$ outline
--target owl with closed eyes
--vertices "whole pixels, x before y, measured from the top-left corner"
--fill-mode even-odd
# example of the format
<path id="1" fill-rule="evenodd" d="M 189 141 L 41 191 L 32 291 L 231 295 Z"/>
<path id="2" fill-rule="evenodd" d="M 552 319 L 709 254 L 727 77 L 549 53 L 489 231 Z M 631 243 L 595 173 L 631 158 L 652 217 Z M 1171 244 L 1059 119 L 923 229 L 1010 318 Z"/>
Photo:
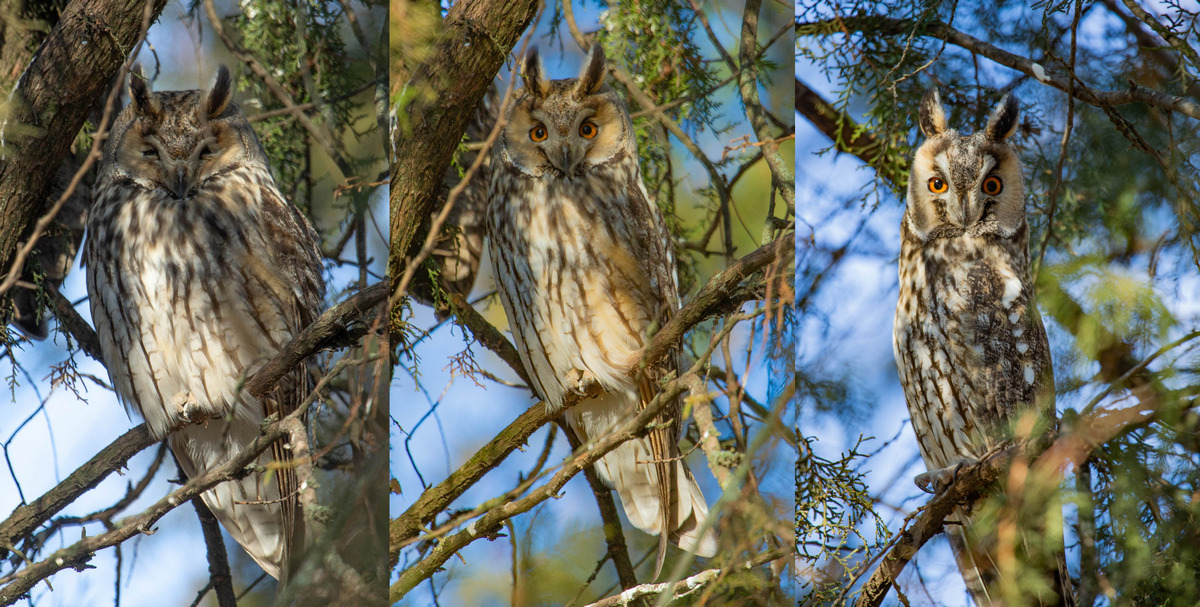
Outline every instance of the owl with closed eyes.
<path id="1" fill-rule="evenodd" d="M 1055 415 L 1053 378 L 1047 336 L 1035 305 L 1029 258 L 1029 226 L 1026 219 L 1022 167 L 1016 151 L 1007 141 L 1018 126 L 1019 102 L 1009 94 L 991 111 L 983 130 L 966 136 L 950 128 L 938 91 L 933 88 L 921 100 L 919 126 L 926 138 L 913 159 L 901 232 L 899 295 L 894 324 L 894 355 L 921 453 L 932 478 L 978 459 L 1011 436 L 1013 422 L 1031 412 L 1052 423 Z M 960 508 L 948 519 L 946 529 L 969 592 L 978 605 L 1004 605 L 993 589 L 999 577 L 995 540 L 973 532 L 969 513 Z M 1039 564 L 1054 592 L 1028 598 L 1030 605 L 1070 605 L 1074 602 L 1062 548 Z"/>
<path id="2" fill-rule="evenodd" d="M 633 417 L 655 397 L 659 381 L 678 370 L 678 361 L 672 359 L 650 368 L 637 368 L 642 348 L 679 308 L 672 239 L 661 215 L 642 182 L 634 130 L 624 102 L 605 82 L 608 66 L 601 46 L 594 45 L 577 79 L 547 80 L 535 48 L 523 61 L 523 83 L 494 149 L 487 216 L 495 278 L 516 346 L 536 392 L 552 410 L 562 408 L 565 395 L 594 380 L 605 393 L 566 409 L 565 420 L 584 444 L 599 440 Z M 660 536 L 658 569 L 662 563 L 667 541 L 706 557 L 716 554 L 716 535 L 702 528 L 708 513 L 705 499 L 679 452 L 680 402 L 668 405 L 649 434 L 622 444 L 595 463 L 599 477 L 616 490 L 630 522 L 643 531 Z"/>
<path id="3" fill-rule="evenodd" d="M 83 253 L 92 313 L 104 360 L 120 401 L 144 418 L 152 436 L 166 439 L 184 474 L 192 478 L 228 461 L 260 434 L 260 426 L 268 416 L 284 417 L 299 407 L 311 388 L 302 365 L 293 370 L 260 399 L 242 390 L 243 380 L 272 358 L 319 315 L 324 289 L 317 236 L 308 219 L 279 192 L 262 147 L 244 114 L 232 101 L 231 74 L 222 66 L 208 90 L 152 92 L 138 69 L 130 78 L 130 102 L 115 120 L 99 170 Z M 281 440 L 262 453 L 252 472 L 209 488 L 201 497 L 227 531 L 267 573 L 283 581 L 303 545 L 304 528 L 290 446 Z"/>

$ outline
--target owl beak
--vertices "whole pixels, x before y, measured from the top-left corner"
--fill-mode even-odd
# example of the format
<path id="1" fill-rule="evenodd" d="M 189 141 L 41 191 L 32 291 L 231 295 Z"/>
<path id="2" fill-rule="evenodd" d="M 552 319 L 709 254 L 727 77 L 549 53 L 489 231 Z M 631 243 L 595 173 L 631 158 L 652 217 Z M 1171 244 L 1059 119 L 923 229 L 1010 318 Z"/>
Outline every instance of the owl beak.
<path id="1" fill-rule="evenodd" d="M 169 187 L 174 194 L 181 200 L 185 198 L 190 194 L 191 186 L 191 180 L 188 169 L 184 166 L 177 166 L 174 171 Z"/>
<path id="2" fill-rule="evenodd" d="M 583 158 L 577 157 L 573 152 L 570 145 L 564 143 L 561 145 L 557 154 L 550 156 L 551 163 L 566 177 L 572 176 Z"/>

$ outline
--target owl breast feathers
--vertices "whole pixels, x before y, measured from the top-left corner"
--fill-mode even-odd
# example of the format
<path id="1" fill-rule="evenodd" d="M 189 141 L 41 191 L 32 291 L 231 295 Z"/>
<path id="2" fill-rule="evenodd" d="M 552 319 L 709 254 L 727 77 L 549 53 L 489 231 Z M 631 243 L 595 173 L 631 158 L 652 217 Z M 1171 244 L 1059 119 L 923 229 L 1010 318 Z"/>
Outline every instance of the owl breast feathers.
<path id="1" fill-rule="evenodd" d="M 665 323 L 679 307 L 671 237 L 659 212 L 642 183 L 632 122 L 621 98 L 603 83 L 608 70 L 603 52 L 596 44 L 577 79 L 546 81 L 535 49 L 523 63 L 524 87 L 513 104 L 495 150 L 489 194 L 488 224 L 495 275 L 516 345 L 536 391 L 551 408 L 561 407 L 566 393 L 578 388 L 580 378 L 595 378 L 607 393 L 567 409 L 566 420 L 584 442 L 598 440 L 638 413 L 655 395 L 657 380 L 678 369 L 674 359 L 644 372 L 631 373 L 652 330 Z M 678 454 L 677 442 L 681 415 L 677 401 L 662 415 L 663 426 L 646 437 L 626 442 L 596 463 L 600 477 L 617 490 L 631 523 L 707 557 L 715 553 L 715 535 L 699 532 L 707 513 L 704 497 Z"/>
<path id="2" fill-rule="evenodd" d="M 271 358 L 319 314 L 324 289 L 316 234 L 306 218 L 278 192 L 262 148 L 244 115 L 231 101 L 233 81 L 222 66 L 209 90 L 151 92 L 138 71 L 131 76 L 130 103 L 116 120 L 102 160 L 84 253 L 92 313 L 105 361 L 120 401 L 143 416 L 153 436 L 166 437 L 185 474 L 192 478 L 226 461 L 256 437 L 266 415 L 285 415 L 297 408 L 309 388 L 299 367 L 260 399 L 241 391 L 242 381 Z M 303 530 L 295 495 L 295 471 L 285 465 L 276 473 L 257 473 L 221 484 L 202 494 L 205 502 L 229 532 L 267 572 L 278 578 L 286 573 L 290 551 L 300 546 Z M 291 459 L 281 441 L 260 456 L 260 466 Z"/>
<path id="3" fill-rule="evenodd" d="M 1017 128 L 1019 105 L 1015 97 L 1007 95 L 992 111 L 983 130 L 967 137 L 950 128 L 936 88 L 923 98 L 919 126 L 928 139 L 917 149 L 910 174 L 907 204 L 901 226 L 900 293 L 894 324 L 894 350 L 896 363 L 922 456 L 929 470 L 934 471 L 977 459 L 1011 435 L 1013 424 L 1027 412 L 1050 421 L 1054 419 L 1053 381 L 1047 336 L 1036 309 L 1030 272 L 1022 168 L 1016 152 L 1007 141 Z M 999 605 L 990 590 L 998 577 L 994 539 L 973 535 L 969 513 L 959 509 L 946 529 L 968 588 L 979 605 Z M 1062 551 L 1042 563 L 1058 589 L 1056 596 L 1037 597 L 1036 604 L 1071 603 L 1071 592 Z"/>

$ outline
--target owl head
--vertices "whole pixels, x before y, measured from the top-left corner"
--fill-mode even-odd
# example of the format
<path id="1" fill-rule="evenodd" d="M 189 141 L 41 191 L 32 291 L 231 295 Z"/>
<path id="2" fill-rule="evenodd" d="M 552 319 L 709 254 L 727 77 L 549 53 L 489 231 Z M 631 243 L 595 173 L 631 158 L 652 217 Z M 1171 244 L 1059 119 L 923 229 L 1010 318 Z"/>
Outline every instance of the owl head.
<path id="1" fill-rule="evenodd" d="M 507 121 L 497 148 L 502 162 L 530 176 L 569 179 L 584 175 L 590 168 L 630 157 L 636 158 L 636 141 L 628 112 L 619 96 L 605 84 L 607 65 L 602 47 L 593 45 L 578 78 L 547 81 L 536 47 L 527 54 L 522 67 L 523 86 L 507 115 Z"/>
<path id="2" fill-rule="evenodd" d="M 101 172 L 105 177 L 132 182 L 149 190 L 158 190 L 172 198 L 182 200 L 190 199 L 207 179 L 251 162 L 266 166 L 265 153 L 240 109 L 232 101 L 232 81 L 229 70 L 220 66 L 208 90 L 151 92 L 139 65 L 131 73 L 129 92 L 130 101 L 115 121 L 105 151 Z"/>
<path id="3" fill-rule="evenodd" d="M 938 238 L 991 235 L 1010 238 L 1025 228 L 1024 195 L 1022 169 L 1017 153 L 1006 141 L 1017 129 L 1020 105 L 1015 96 L 1008 94 L 991 110 L 983 130 L 968 136 L 948 127 L 946 113 L 936 88 L 925 93 L 920 105 L 919 126 L 927 140 L 917 149 L 910 174 L 905 221 L 912 233 L 923 243 Z"/>

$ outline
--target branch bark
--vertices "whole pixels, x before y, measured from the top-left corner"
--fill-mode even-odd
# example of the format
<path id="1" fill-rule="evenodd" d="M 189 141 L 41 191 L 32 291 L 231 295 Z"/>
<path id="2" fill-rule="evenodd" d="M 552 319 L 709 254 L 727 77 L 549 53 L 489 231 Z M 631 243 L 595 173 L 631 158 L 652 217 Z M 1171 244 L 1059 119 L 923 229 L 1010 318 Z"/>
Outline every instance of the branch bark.
<path id="1" fill-rule="evenodd" d="M 863 129 L 847 114 L 838 110 L 798 78 L 795 78 L 795 99 L 797 111 L 834 143 L 836 150 L 854 155 L 871 167 L 894 188 L 905 181 L 903 174 L 895 171 L 892 164 L 881 162 L 881 158 L 887 151 L 887 147 L 872 131 Z"/>

